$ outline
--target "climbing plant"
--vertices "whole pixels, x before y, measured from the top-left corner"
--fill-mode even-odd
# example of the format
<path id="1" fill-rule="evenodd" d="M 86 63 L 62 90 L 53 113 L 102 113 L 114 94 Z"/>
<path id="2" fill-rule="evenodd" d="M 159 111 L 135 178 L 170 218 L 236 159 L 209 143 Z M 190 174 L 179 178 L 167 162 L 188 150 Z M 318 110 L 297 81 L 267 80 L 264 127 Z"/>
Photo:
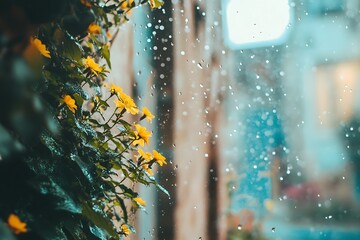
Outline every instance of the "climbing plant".
<path id="1" fill-rule="evenodd" d="M 153 166 L 166 164 L 166 158 L 156 150 L 149 152 L 145 150 L 153 134 L 142 125 L 143 120 L 151 122 L 154 117 L 146 107 L 139 109 L 133 99 L 118 86 L 106 81 L 107 75 L 111 71 L 110 50 L 120 25 L 128 20 L 128 15 L 132 9 L 140 5 L 149 4 L 151 8 L 161 7 L 163 1 L 155 0 L 65 0 L 61 1 L 49 0 L 5 0 L 0 2 L 0 192 L 0 239 L 119 239 L 136 231 L 129 219 L 137 209 L 144 209 L 146 203 L 135 189 L 135 184 L 154 185 L 167 194 L 166 190 L 157 183 L 152 170 Z"/>

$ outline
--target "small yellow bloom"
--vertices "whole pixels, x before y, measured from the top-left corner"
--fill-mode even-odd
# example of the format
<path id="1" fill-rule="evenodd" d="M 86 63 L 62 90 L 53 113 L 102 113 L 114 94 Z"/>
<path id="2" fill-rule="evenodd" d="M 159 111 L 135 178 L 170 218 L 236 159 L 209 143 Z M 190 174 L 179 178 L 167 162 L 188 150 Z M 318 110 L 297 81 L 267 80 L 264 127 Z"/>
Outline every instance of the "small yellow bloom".
<path id="1" fill-rule="evenodd" d="M 63 99 L 64 102 L 73 113 L 75 113 L 75 110 L 77 110 L 77 106 L 74 99 L 69 95 L 65 95 Z"/>
<path id="2" fill-rule="evenodd" d="M 139 156 L 136 157 L 141 157 L 145 160 L 147 161 L 151 161 L 153 158 L 152 154 L 149 152 L 144 152 L 142 149 L 138 148 L 138 150 Z"/>
<path id="3" fill-rule="evenodd" d="M 148 130 L 144 127 L 138 124 L 135 124 L 136 131 L 134 131 L 134 132 L 136 136 L 136 140 L 132 143 L 135 145 L 141 144 L 139 145 L 144 146 L 144 143 L 149 144 L 149 137 L 151 137 L 151 132 L 147 131 Z"/>
<path id="4" fill-rule="evenodd" d="M 154 8 L 158 8 L 164 4 L 165 3 L 161 0 L 148 0 L 149 4 L 152 9 Z"/>
<path id="5" fill-rule="evenodd" d="M 112 35 L 109 30 L 108 32 L 107 30 L 106 35 L 108 39 L 111 39 L 112 37 Z"/>
<path id="6" fill-rule="evenodd" d="M 121 9 L 125 10 L 129 9 L 134 1 L 135 0 L 125 0 L 120 6 Z"/>
<path id="7" fill-rule="evenodd" d="M 135 202 L 142 206 L 146 206 L 146 202 L 141 198 L 139 197 L 137 197 L 133 199 Z"/>
<path id="8" fill-rule="evenodd" d="M 101 27 L 97 24 L 95 23 L 91 23 L 88 27 L 88 32 L 92 34 L 100 34 L 101 32 Z"/>
<path id="9" fill-rule="evenodd" d="M 110 90 L 110 92 L 114 94 L 115 93 L 119 95 L 119 94 L 123 92 L 122 88 L 120 88 L 120 87 L 116 85 L 111 83 L 110 86 L 108 84 L 104 84 L 104 88 L 105 87 Z"/>
<path id="10" fill-rule="evenodd" d="M 155 150 L 153 150 L 153 159 L 156 160 L 157 163 L 161 166 L 163 166 L 163 164 L 167 164 L 166 159 L 164 156 Z"/>
<path id="11" fill-rule="evenodd" d="M 50 53 L 47 49 L 45 44 L 42 43 L 40 39 L 34 38 L 36 39 L 31 39 L 31 42 L 43 56 L 48 57 L 46 58 L 51 58 Z"/>
<path id="12" fill-rule="evenodd" d="M 15 234 L 18 234 L 27 232 L 26 223 L 22 222 L 19 217 L 14 214 L 10 214 L 8 218 L 8 226 L 13 230 Z"/>
<path id="13" fill-rule="evenodd" d="M 154 174 L 151 169 L 150 169 L 148 164 L 144 164 L 143 166 L 142 164 L 142 168 L 145 170 L 146 170 L 147 173 L 151 176 L 155 175 Z"/>
<path id="14" fill-rule="evenodd" d="M 96 75 L 98 75 L 99 72 L 102 72 L 103 69 L 94 61 L 94 59 L 89 56 L 84 60 L 85 65 L 86 65 L 91 71 L 92 72 Z"/>
<path id="15" fill-rule="evenodd" d="M 148 108 L 144 107 L 143 106 L 142 111 L 145 116 L 147 121 L 150 122 L 151 122 L 154 117 L 154 115 L 152 115 L 152 114 L 149 110 Z"/>
<path id="16" fill-rule="evenodd" d="M 125 236 L 127 236 L 131 234 L 131 232 L 128 226 L 126 225 L 128 224 L 122 224 L 121 227 L 121 229 Z"/>
<path id="17" fill-rule="evenodd" d="M 114 100 L 116 107 L 120 108 L 121 110 L 124 109 L 130 113 L 134 115 L 138 113 L 139 111 L 133 99 L 129 96 L 122 92 L 119 93 L 120 97 L 120 100 Z"/>

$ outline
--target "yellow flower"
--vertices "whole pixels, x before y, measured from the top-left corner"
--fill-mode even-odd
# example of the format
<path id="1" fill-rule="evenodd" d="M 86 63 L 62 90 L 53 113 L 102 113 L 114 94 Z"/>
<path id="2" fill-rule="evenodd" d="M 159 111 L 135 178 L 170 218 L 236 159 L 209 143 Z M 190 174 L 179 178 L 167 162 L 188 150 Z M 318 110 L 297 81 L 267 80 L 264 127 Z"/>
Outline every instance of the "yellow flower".
<path id="1" fill-rule="evenodd" d="M 152 115 L 152 114 L 149 110 L 148 108 L 144 107 L 143 106 L 142 111 L 143 113 L 146 118 L 147 121 L 150 122 L 151 122 L 154 117 L 154 115 Z"/>
<path id="2" fill-rule="evenodd" d="M 138 153 L 140 154 L 136 157 L 141 157 L 145 160 L 147 161 L 151 161 L 153 158 L 152 154 L 149 152 L 144 152 L 142 149 L 138 148 Z"/>
<path id="3" fill-rule="evenodd" d="M 158 8 L 164 4 L 165 3 L 161 0 L 148 0 L 149 4 L 152 9 L 154 8 Z"/>
<path id="4" fill-rule="evenodd" d="M 133 199 L 135 202 L 142 206 L 146 206 L 146 202 L 141 198 L 139 197 L 137 197 Z"/>
<path id="5" fill-rule="evenodd" d="M 144 164 L 143 166 L 142 164 L 142 168 L 145 170 L 146 170 L 147 173 L 151 176 L 153 176 L 154 175 L 151 169 L 150 169 L 148 164 Z"/>
<path id="6" fill-rule="evenodd" d="M 121 227 L 121 229 L 125 236 L 127 236 L 131 234 L 131 232 L 129 228 L 126 224 L 122 224 Z"/>
<path id="7" fill-rule="evenodd" d="M 100 99 L 99 96 L 93 96 L 93 101 L 97 103 L 98 103 Z"/>
<path id="8" fill-rule="evenodd" d="M 18 234 L 27 232 L 26 223 L 22 222 L 19 217 L 14 214 L 10 214 L 8 218 L 8 226 L 13 230 L 15 234 Z"/>
<path id="9" fill-rule="evenodd" d="M 110 86 L 108 84 L 104 84 L 104 88 L 105 87 L 110 90 L 110 92 L 114 94 L 115 93 L 119 95 L 123 91 L 121 87 L 120 89 L 120 87 L 116 85 L 111 83 Z"/>
<path id="10" fill-rule="evenodd" d="M 153 159 L 156 160 L 157 163 L 161 166 L 163 166 L 163 164 L 167 164 L 166 159 L 164 156 L 155 150 L 153 150 Z"/>
<path id="11" fill-rule="evenodd" d="M 72 112 L 75 113 L 75 110 L 77 110 L 77 105 L 75 104 L 75 100 L 69 95 L 65 95 L 63 98 L 64 103 L 65 103 Z"/>
<path id="12" fill-rule="evenodd" d="M 35 38 L 36 39 L 31 39 L 31 42 L 43 56 L 48 57 L 46 58 L 51 58 L 50 53 L 46 48 L 46 45 L 42 44 L 42 43 L 39 39 Z"/>
<path id="13" fill-rule="evenodd" d="M 99 34 L 101 33 L 101 29 L 100 26 L 95 23 L 91 23 L 88 27 L 88 32 L 94 34 Z"/>
<path id="14" fill-rule="evenodd" d="M 84 60 L 85 65 L 96 75 L 103 70 L 94 60 L 94 59 L 89 56 Z"/>
<path id="15" fill-rule="evenodd" d="M 135 0 L 126 0 L 120 5 L 120 9 L 121 7 L 124 11 L 125 10 L 129 9 L 132 4 L 134 1 Z"/>
<path id="16" fill-rule="evenodd" d="M 136 140 L 132 143 L 135 145 L 141 144 L 139 145 L 144 146 L 144 143 L 149 144 L 149 137 L 151 137 L 151 132 L 147 131 L 148 130 L 144 127 L 138 124 L 135 124 L 136 131 L 134 131 L 134 132 L 136 136 Z"/>
<path id="17" fill-rule="evenodd" d="M 124 109 L 130 113 L 134 115 L 138 113 L 139 111 L 133 99 L 129 96 L 122 92 L 119 93 L 120 97 L 120 100 L 114 100 L 116 107 L 120 108 L 121 110 Z"/>
<path id="18" fill-rule="evenodd" d="M 107 30 L 106 35 L 108 39 L 111 39 L 112 37 L 112 35 L 109 30 L 108 32 Z"/>

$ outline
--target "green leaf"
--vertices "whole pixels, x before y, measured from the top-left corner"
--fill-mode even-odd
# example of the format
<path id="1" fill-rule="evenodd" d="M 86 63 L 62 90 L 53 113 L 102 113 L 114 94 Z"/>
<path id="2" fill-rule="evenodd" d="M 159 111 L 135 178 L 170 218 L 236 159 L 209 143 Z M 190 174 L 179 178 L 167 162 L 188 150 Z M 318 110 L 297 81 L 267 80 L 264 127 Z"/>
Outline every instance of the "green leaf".
<path id="1" fill-rule="evenodd" d="M 123 199 L 117 195 L 116 194 L 116 199 L 119 201 L 120 205 L 121 208 L 123 212 L 123 217 L 126 224 L 128 221 L 128 213 Z"/>
<path id="2" fill-rule="evenodd" d="M 92 234 L 93 234 L 97 237 L 102 240 L 107 240 L 109 234 L 107 234 L 107 232 L 100 228 L 95 225 L 93 226 L 90 225 L 89 227 Z"/>
<path id="3" fill-rule="evenodd" d="M 112 139 L 112 141 L 116 146 L 117 148 L 120 152 L 124 150 L 125 148 L 123 144 L 121 142 L 114 139 Z"/>
<path id="4" fill-rule="evenodd" d="M 128 197 L 133 198 L 137 196 L 138 194 L 131 189 L 127 187 L 123 184 L 120 184 L 119 186 L 124 192 Z"/>
<path id="5" fill-rule="evenodd" d="M 97 228 L 100 228 L 104 230 L 111 236 L 115 238 L 119 237 L 118 236 L 118 235 L 113 227 L 113 223 L 110 220 L 108 216 L 107 216 L 99 209 L 95 211 L 91 205 L 86 202 L 87 201 L 82 200 L 83 211 L 82 212 L 85 217 L 91 222 L 97 226 Z"/>
<path id="6" fill-rule="evenodd" d="M 41 136 L 41 141 L 51 152 L 53 154 L 56 156 L 61 156 L 65 153 L 59 144 L 53 137 L 46 133 L 43 133 Z"/>
<path id="7" fill-rule="evenodd" d="M 107 45 L 103 45 L 102 50 L 103 57 L 104 57 L 107 63 L 107 64 L 111 70 L 110 52 Z"/>
<path id="8" fill-rule="evenodd" d="M 77 154 L 71 153 L 70 156 L 71 160 L 75 161 L 79 167 L 86 179 L 91 183 L 94 181 L 93 171 L 91 171 L 91 167 L 90 164 L 83 161 L 80 158 Z"/>
<path id="9" fill-rule="evenodd" d="M 93 124 L 97 127 L 99 127 L 101 124 L 95 119 L 88 119 L 89 122 Z"/>
<path id="10" fill-rule="evenodd" d="M 78 214 L 81 213 L 81 209 L 79 205 L 74 202 L 74 201 L 60 186 L 50 179 L 46 181 L 42 180 L 38 179 L 40 180 L 34 181 L 30 184 L 42 194 L 55 196 L 57 200 L 55 200 L 55 209 L 59 209 Z"/>
<path id="11" fill-rule="evenodd" d="M 84 99 L 87 100 L 89 100 L 89 95 L 85 92 L 81 86 L 77 84 L 73 84 L 68 82 L 69 83 L 66 83 L 64 87 L 65 87 L 66 91 L 72 94 L 75 94 L 76 93 Z"/>
<path id="12" fill-rule="evenodd" d="M 64 55 L 78 62 L 80 62 L 82 55 L 83 48 L 80 46 L 75 39 L 65 38 L 63 45 L 63 51 Z"/>
<path id="13" fill-rule="evenodd" d="M 85 122 L 79 121 L 76 119 L 75 118 L 75 122 L 77 129 L 73 129 L 74 131 L 79 130 L 87 136 L 87 137 L 92 138 L 96 137 L 97 136 L 96 132 L 95 132 L 93 127 L 92 127 L 88 124 Z"/>
<path id="14" fill-rule="evenodd" d="M 76 92 L 73 96 L 77 104 L 78 107 L 79 105 L 80 109 L 83 104 L 84 100 L 78 93 L 77 94 Z"/>

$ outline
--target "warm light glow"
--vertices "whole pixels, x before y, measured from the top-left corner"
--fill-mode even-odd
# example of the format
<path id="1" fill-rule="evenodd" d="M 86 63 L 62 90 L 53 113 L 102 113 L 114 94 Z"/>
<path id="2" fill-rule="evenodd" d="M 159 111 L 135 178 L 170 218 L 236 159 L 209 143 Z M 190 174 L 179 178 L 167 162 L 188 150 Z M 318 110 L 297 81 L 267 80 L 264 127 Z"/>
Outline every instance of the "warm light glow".
<path id="1" fill-rule="evenodd" d="M 268 45 L 279 44 L 285 40 L 285 36 L 290 22 L 290 10 L 287 0 L 229 0 L 225 4 L 225 14 L 224 18 L 226 26 L 225 27 L 227 35 L 225 39 L 230 48 L 250 48 Z"/>

